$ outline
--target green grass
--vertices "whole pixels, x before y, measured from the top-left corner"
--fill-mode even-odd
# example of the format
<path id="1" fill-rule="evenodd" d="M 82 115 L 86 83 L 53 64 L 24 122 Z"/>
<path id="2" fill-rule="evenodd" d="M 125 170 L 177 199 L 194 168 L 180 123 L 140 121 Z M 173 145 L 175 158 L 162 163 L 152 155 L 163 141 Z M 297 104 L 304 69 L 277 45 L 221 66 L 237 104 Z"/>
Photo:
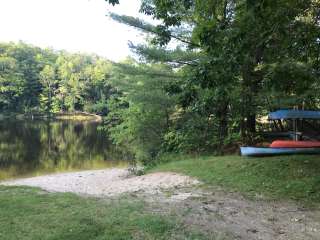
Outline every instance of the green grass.
<path id="1" fill-rule="evenodd" d="M 44 192 L 38 189 L 17 187 L 6 187 L 0 186 L 0 240 L 62 240 L 66 239 L 71 240 L 109 240 L 152 239 L 205 239 L 205 236 L 188 231 L 175 217 L 169 216 L 162 216 L 146 212 L 144 208 L 145 203 L 137 200 L 128 199 L 108 201 L 104 199 L 83 198 L 72 194 L 56 194 Z"/>
<path id="2" fill-rule="evenodd" d="M 285 156 L 258 158 L 248 158 L 236 156 L 212 157 L 169 157 L 163 158 L 168 162 L 155 167 L 150 171 L 174 171 L 186 174 L 198 178 L 208 185 L 219 185 L 231 190 L 236 190 L 250 196 L 261 194 L 267 197 L 275 199 L 292 199 L 308 203 L 320 203 L 320 156 L 298 156 Z"/>

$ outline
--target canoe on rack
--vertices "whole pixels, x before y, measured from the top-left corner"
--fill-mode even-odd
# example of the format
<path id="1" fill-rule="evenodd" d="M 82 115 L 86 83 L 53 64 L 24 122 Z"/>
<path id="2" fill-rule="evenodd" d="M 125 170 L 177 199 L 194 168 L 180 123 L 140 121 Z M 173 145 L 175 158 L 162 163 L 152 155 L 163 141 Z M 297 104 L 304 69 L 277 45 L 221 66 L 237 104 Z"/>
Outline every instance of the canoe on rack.
<path id="1" fill-rule="evenodd" d="M 269 113 L 268 120 L 279 121 L 281 125 L 280 129 L 282 130 L 283 128 L 281 121 L 286 120 L 291 120 L 293 128 L 293 136 L 295 141 L 287 140 L 277 140 L 273 142 L 269 147 L 240 147 L 241 155 L 246 156 L 268 156 L 277 155 L 300 154 L 320 154 L 320 141 L 315 141 L 309 140 L 311 137 L 305 138 L 304 133 L 298 131 L 298 122 L 301 120 L 320 120 L 320 111 L 291 110 L 280 110 L 273 112 Z"/>
<path id="2" fill-rule="evenodd" d="M 265 156 L 282 155 L 301 154 L 320 154 L 320 148 L 282 148 L 262 147 L 240 147 L 241 155 L 244 156 Z"/>

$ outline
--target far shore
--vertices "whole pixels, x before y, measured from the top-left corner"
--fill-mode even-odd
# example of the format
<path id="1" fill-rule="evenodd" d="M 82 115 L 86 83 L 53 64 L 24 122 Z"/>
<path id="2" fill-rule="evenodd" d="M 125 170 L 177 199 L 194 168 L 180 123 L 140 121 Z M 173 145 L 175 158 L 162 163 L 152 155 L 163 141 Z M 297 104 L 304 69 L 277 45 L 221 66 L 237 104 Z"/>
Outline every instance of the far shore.
<path id="1" fill-rule="evenodd" d="M 4 114 L 0 114 L 0 120 L 9 119 L 25 120 L 36 119 L 46 119 L 44 120 L 51 119 L 64 120 L 85 121 L 98 122 L 102 122 L 103 119 L 101 115 L 78 111 L 74 111 L 76 112 L 66 112 L 54 113 L 50 115 L 43 114 L 39 113 L 32 113 L 24 114 L 18 113 Z"/>

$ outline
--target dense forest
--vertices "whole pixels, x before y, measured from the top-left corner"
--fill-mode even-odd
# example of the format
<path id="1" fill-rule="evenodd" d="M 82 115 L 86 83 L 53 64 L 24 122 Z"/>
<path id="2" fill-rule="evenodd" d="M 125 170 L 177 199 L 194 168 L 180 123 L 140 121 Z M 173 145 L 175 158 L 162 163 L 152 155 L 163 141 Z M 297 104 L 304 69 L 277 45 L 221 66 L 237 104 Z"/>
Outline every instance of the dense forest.
<path id="1" fill-rule="evenodd" d="M 25 44 L 21 42 L 16 44 L 12 43 L 0 43 L 0 113 L 47 114 L 61 112 L 65 112 L 84 111 L 101 114 L 106 114 L 106 100 L 112 91 L 107 80 L 109 76 L 111 68 L 111 63 L 97 56 L 80 54 L 72 54 L 62 51 L 56 51 L 49 49 L 42 49 Z"/>
<path id="2" fill-rule="evenodd" d="M 112 63 L 97 56 L 71 54 L 61 51 L 45 50 L 23 44 L 0 44 L 0 112 L 37 112 L 50 113 L 79 110 L 106 115 L 105 126 L 114 142 L 147 164 L 163 152 L 209 152 L 222 153 L 226 150 L 243 143 L 251 143 L 259 140 L 259 132 L 264 126 L 260 121 L 269 111 L 280 109 L 302 108 L 307 109 L 319 109 L 320 99 L 320 2 L 316 0 L 263 0 L 259 1 L 245 0 L 142 0 L 140 12 L 157 21 L 158 25 L 154 25 L 141 19 L 123 15 L 111 14 L 112 19 L 140 30 L 146 34 L 146 44 L 129 43 L 136 57 L 128 59 L 120 63 Z M 125 1 L 107 0 L 111 4 L 126 4 Z"/>

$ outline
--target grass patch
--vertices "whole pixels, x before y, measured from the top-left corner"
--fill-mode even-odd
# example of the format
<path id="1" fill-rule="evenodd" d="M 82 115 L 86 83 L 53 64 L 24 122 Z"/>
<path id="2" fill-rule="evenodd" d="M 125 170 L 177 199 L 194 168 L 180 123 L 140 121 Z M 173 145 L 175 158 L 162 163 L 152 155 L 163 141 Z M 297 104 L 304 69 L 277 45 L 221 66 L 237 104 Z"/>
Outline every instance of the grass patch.
<path id="1" fill-rule="evenodd" d="M 11 240 L 15 239 L 24 240 L 61 240 L 65 239 L 72 240 L 102 240 L 159 239 L 206 239 L 201 234 L 190 232 L 178 221 L 173 217 L 157 215 L 144 211 L 144 203 L 140 201 L 127 199 L 115 201 L 100 200 L 91 198 L 82 198 L 72 194 L 55 194 L 43 192 L 38 189 L 21 187 L 8 187 L 0 186 L 0 240 Z"/>
<path id="2" fill-rule="evenodd" d="M 320 203 L 320 156 L 310 155 L 306 156 L 302 155 L 294 156 L 283 156 L 259 158 L 248 158 L 236 156 L 210 157 L 176 157 L 172 156 L 165 159 L 167 162 L 155 167 L 150 171 L 174 171 L 186 174 L 198 178 L 208 185 L 218 185 L 247 194 L 249 196 L 253 196 L 257 194 L 262 194 L 268 197 L 276 199 L 290 199 L 312 203 Z"/>

